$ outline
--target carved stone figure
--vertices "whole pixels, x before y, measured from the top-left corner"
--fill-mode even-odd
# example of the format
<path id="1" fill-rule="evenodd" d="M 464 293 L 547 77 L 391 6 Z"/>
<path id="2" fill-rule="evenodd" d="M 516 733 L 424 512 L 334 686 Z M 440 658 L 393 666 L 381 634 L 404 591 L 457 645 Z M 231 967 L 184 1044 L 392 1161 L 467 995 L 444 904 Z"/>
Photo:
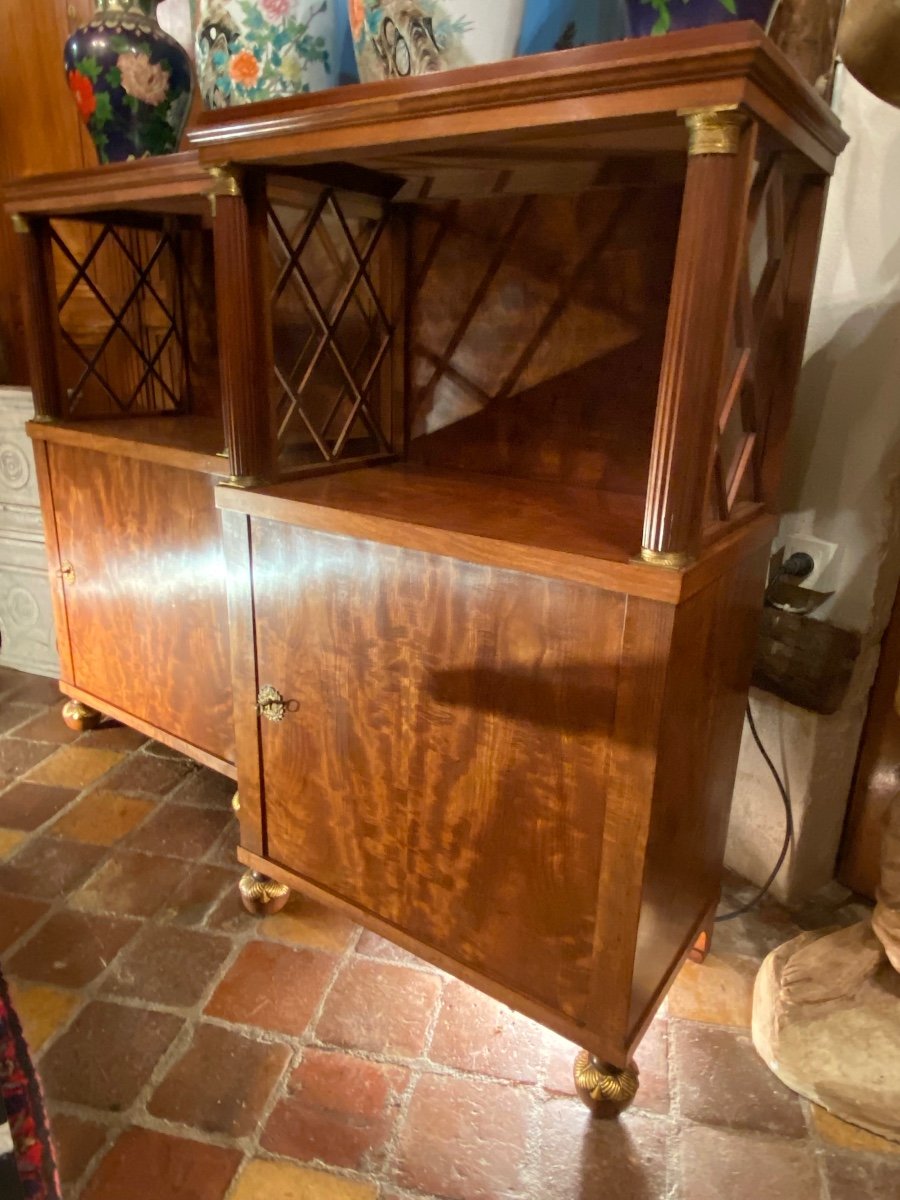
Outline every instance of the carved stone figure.
<path id="1" fill-rule="evenodd" d="M 873 918 L 838 931 L 804 934 L 774 951 L 764 962 L 756 982 L 753 1019 L 753 1039 L 758 1051 L 781 1081 L 841 1117 L 892 1140 L 900 1141 L 900 794 L 889 812 L 882 852 L 882 877 Z"/>

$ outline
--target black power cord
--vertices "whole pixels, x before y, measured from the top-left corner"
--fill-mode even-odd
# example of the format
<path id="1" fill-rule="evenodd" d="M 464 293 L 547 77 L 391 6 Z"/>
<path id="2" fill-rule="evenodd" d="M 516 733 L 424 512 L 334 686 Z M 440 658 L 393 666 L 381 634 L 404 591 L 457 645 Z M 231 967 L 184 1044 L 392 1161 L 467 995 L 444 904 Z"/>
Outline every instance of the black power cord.
<path id="1" fill-rule="evenodd" d="M 752 736 L 775 781 L 784 805 L 785 815 L 785 837 L 778 859 L 768 879 L 756 896 L 737 910 L 716 917 L 716 924 L 732 920 L 752 910 L 765 898 L 783 866 L 794 840 L 794 824 L 790 800 L 786 786 L 761 739 L 756 726 L 749 700 L 747 701 L 746 714 Z"/>

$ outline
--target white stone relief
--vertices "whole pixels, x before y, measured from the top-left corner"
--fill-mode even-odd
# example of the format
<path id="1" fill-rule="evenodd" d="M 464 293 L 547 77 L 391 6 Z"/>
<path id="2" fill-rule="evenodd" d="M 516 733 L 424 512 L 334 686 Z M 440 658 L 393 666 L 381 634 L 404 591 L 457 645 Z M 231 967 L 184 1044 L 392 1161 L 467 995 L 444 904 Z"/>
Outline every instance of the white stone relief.
<path id="1" fill-rule="evenodd" d="M 24 425 L 33 414 L 32 394 L 25 390 L 0 387 L 0 664 L 54 678 L 59 675 L 50 591 L 32 450 Z"/>
<path id="2" fill-rule="evenodd" d="M 8 443 L 1 443 L 0 448 L 0 478 L 5 485 L 14 490 L 19 490 L 27 486 L 31 478 L 31 472 L 26 456 L 18 446 Z"/>

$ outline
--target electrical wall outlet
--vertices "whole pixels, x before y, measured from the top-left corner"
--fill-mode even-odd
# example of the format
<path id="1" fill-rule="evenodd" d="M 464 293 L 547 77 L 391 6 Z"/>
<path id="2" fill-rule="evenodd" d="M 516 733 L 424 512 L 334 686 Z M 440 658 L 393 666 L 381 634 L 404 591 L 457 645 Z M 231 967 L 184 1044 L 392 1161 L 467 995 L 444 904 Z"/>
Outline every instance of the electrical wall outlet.
<path id="1" fill-rule="evenodd" d="M 840 545 L 810 536 L 804 535 L 790 535 L 783 541 L 783 562 L 794 554 L 801 553 L 809 555 L 815 564 L 814 571 L 798 585 L 802 588 L 821 592 L 831 592 L 837 590 L 837 584 L 840 555 Z"/>

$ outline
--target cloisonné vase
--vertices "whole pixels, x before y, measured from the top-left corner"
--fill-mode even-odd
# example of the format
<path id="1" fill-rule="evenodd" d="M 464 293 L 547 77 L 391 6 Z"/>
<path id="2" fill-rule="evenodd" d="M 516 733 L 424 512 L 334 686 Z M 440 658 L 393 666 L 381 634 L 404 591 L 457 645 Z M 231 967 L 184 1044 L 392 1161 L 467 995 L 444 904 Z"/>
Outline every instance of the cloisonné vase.
<path id="1" fill-rule="evenodd" d="M 412 0 L 349 0 L 349 16 L 360 77 L 363 82 L 425 74 L 468 65 L 502 60 L 513 57 L 519 40 L 526 0 Z"/>
<path id="2" fill-rule="evenodd" d="M 779 0 L 628 0 L 629 17 L 633 36 L 642 36 L 738 20 L 754 20 L 765 29 Z"/>
<path id="3" fill-rule="evenodd" d="M 217 109 L 327 88 L 338 82 L 339 40 L 347 28 L 343 6 L 336 0 L 199 0 L 196 33 L 196 62 L 201 94 L 207 108 Z"/>
<path id="4" fill-rule="evenodd" d="M 89 23 L 72 34 L 65 47 L 64 61 L 69 85 L 102 164 L 176 152 L 189 115 L 193 83 L 189 55 L 176 40 L 163 31 L 155 17 L 159 0 L 97 0 L 97 10 Z"/>

